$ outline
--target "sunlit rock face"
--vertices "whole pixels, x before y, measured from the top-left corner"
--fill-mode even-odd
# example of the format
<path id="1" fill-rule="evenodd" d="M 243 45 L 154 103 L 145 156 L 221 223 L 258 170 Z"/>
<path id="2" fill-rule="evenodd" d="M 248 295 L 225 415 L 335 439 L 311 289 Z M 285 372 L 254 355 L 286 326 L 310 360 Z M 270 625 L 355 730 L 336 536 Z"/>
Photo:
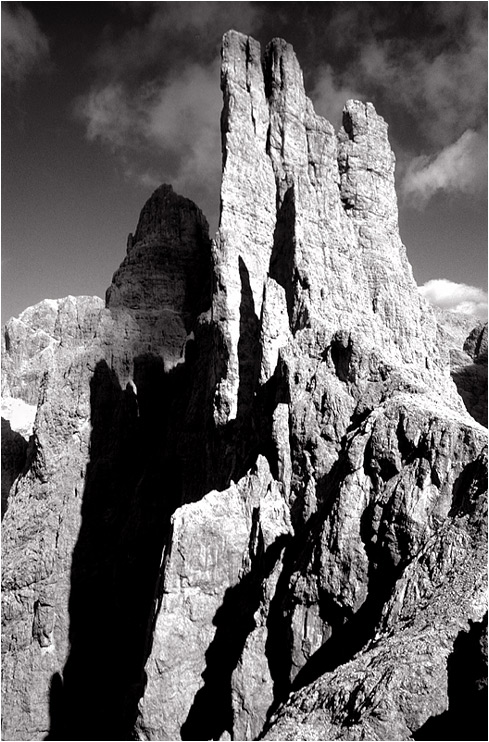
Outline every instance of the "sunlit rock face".
<path id="1" fill-rule="evenodd" d="M 275 38 L 263 52 L 255 40 L 231 30 L 222 40 L 223 164 L 220 225 L 211 245 L 201 210 L 163 185 L 147 202 L 104 302 L 84 297 L 41 303 L 7 324 L 4 334 L 5 466 L 9 491 L 4 496 L 4 738 L 9 739 L 236 739 L 441 739 L 470 713 L 472 739 L 481 738 L 481 691 L 484 675 L 486 430 L 469 414 L 450 375 L 449 348 L 429 306 L 419 296 L 398 230 L 393 156 L 385 123 L 371 105 L 348 100 L 340 132 L 316 113 L 305 94 L 300 67 L 290 44 Z M 487 359 L 487 336 L 479 328 L 462 352 L 476 365 Z"/>
<path id="2" fill-rule="evenodd" d="M 239 311 L 243 286 L 248 286 L 254 314 L 261 319 L 265 285 L 272 280 L 283 287 L 290 328 L 298 342 L 322 330 L 327 338 L 340 331 L 354 347 L 376 348 L 392 367 L 401 367 L 405 378 L 421 384 L 443 386 L 446 370 L 435 350 L 436 327 L 432 314 L 418 295 L 398 232 L 396 196 L 394 186 L 394 157 L 387 138 L 387 125 L 371 105 L 348 100 L 345 108 L 343 126 L 337 136 L 330 123 L 316 114 L 304 91 L 302 74 L 292 47 L 279 39 L 272 40 L 262 57 L 258 42 L 231 31 L 224 39 L 222 71 L 223 104 L 222 129 L 224 151 L 220 225 L 215 246 L 215 266 L 219 279 L 213 302 L 216 319 L 222 330 L 229 356 L 225 377 L 220 381 L 215 418 L 221 422 L 237 417 L 239 377 Z"/>
<path id="3" fill-rule="evenodd" d="M 199 653 L 199 639 L 193 637 L 184 675 L 198 692 L 170 692 L 169 688 L 182 688 L 182 664 L 167 662 L 169 647 L 179 647 L 183 638 L 173 612 L 193 582 L 201 558 L 181 558 L 169 549 L 162 572 L 161 607 L 155 625 L 153 650 L 147 664 L 148 686 L 139 706 L 138 732 L 142 739 L 172 738 L 182 718 L 181 738 L 254 739 L 270 724 L 270 715 L 295 687 L 305 686 L 347 662 L 374 638 L 393 630 L 381 627 L 384 607 L 398 598 L 407 568 L 417 571 L 417 555 L 455 515 L 454 494 L 484 446 L 485 432 L 467 416 L 451 380 L 447 349 L 439 341 L 433 312 L 419 297 L 398 231 L 393 156 L 387 137 L 387 126 L 371 105 L 349 100 L 345 108 L 343 127 L 337 136 L 329 123 L 316 115 L 304 92 L 301 72 L 290 44 L 274 39 L 263 53 L 255 40 L 230 31 L 224 39 L 221 83 L 223 91 L 223 172 L 220 227 L 214 242 L 213 320 L 219 330 L 219 363 L 212 411 L 218 431 L 242 431 L 235 458 L 244 462 L 243 439 L 265 454 L 289 508 L 293 533 L 283 528 L 275 551 L 265 551 L 253 568 L 263 591 L 259 600 L 247 582 L 249 549 L 242 547 L 242 576 L 214 578 L 225 593 Z M 473 615 L 470 595 L 452 624 L 436 653 L 442 685 L 415 684 L 408 670 L 400 682 L 412 687 L 413 699 L 408 709 L 398 688 L 386 688 L 385 703 L 396 707 L 378 726 L 379 739 L 410 733 L 447 707 L 446 661 L 458 633 L 485 613 L 477 580 L 478 607 Z M 356 734 L 369 734 L 370 705 L 365 703 L 365 722 L 358 711 L 350 711 L 347 683 L 336 732 L 311 715 L 310 727 L 298 727 L 293 705 L 282 707 L 294 730 L 289 738 L 322 739 L 338 732 L 350 714 L 360 715 Z M 484 459 L 474 474 L 476 492 L 484 490 Z M 248 473 L 238 467 L 239 484 L 257 494 Z M 202 636 L 196 612 L 187 631 L 194 637 Z M 413 599 L 407 612 L 421 622 L 421 608 Z M 175 593 L 175 557 L 184 573 Z M 417 668 L 421 661 L 415 648 L 409 661 Z M 207 550 L 217 541 L 202 535 Z M 247 522 L 235 517 L 237 532 Z M 245 602 L 254 614 L 246 622 Z M 181 608 L 181 621 L 188 621 L 187 609 Z M 248 526 L 249 544 L 254 543 L 253 529 Z M 234 604 L 232 595 L 249 597 Z M 481 558 L 472 567 L 479 574 Z"/>

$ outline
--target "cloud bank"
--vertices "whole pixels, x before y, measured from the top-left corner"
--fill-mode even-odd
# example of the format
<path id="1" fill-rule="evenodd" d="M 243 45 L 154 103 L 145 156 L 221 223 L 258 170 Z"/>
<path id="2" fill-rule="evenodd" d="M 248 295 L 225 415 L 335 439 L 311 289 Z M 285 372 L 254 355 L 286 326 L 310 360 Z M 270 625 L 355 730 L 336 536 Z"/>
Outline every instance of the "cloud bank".
<path id="1" fill-rule="evenodd" d="M 479 288 L 461 283 L 457 283 L 446 279 L 434 279 L 427 282 L 419 288 L 419 292 L 434 306 L 448 311 L 470 315 L 481 320 L 487 321 L 488 311 L 488 296 L 486 292 Z"/>
<path id="2" fill-rule="evenodd" d="M 47 38 L 42 32 L 31 13 L 23 5 L 3 2 L 1 8 L 1 34 L 2 48 L 1 52 L 2 66 L 2 79 L 9 83 L 21 83 L 31 71 L 39 69 L 39 65 L 47 61 L 49 54 L 49 43 Z"/>

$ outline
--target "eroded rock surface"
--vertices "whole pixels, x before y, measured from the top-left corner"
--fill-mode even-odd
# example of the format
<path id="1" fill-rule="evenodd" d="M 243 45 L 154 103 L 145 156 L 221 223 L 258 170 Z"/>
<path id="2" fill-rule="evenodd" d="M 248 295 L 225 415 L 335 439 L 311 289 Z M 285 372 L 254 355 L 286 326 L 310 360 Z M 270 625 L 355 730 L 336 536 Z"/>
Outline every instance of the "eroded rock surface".
<path id="1" fill-rule="evenodd" d="M 450 670 L 467 633 L 472 655 L 482 662 L 481 640 L 485 606 L 485 503 L 487 430 L 468 414 L 451 378 L 448 351 L 429 305 L 419 297 L 398 231 L 393 158 L 385 123 L 371 105 L 348 100 L 340 133 L 313 111 L 292 46 L 277 38 L 263 51 L 254 39 L 231 31 L 223 39 L 223 169 L 220 227 L 211 247 L 204 217 L 195 206 L 163 185 L 148 201 L 105 301 L 69 298 L 36 306 L 6 325 L 4 356 L 5 397 L 37 409 L 28 447 L 6 455 L 12 486 L 4 521 L 4 738 L 99 739 L 425 739 L 433 722 L 464 707 Z M 476 364 L 484 354 L 484 336 L 471 338 L 465 351 Z"/>

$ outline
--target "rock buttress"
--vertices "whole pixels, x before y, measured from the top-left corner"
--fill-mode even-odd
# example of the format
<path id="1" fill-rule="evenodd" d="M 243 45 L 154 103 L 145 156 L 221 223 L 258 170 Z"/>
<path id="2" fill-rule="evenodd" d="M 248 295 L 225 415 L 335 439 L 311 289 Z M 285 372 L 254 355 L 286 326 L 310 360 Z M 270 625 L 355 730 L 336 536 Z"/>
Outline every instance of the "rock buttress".
<path id="1" fill-rule="evenodd" d="M 418 294 L 399 234 L 394 179 L 394 157 L 387 138 L 387 126 L 371 105 L 350 100 L 345 107 L 343 128 L 337 137 L 331 124 L 315 113 L 304 91 L 302 74 L 291 45 L 277 38 L 268 45 L 262 64 L 259 45 L 252 39 L 230 31 L 223 41 L 222 83 L 224 102 L 222 118 L 223 164 L 220 225 L 214 248 L 215 271 L 218 279 L 213 301 L 214 318 L 221 325 L 230 359 L 216 397 L 216 420 L 222 423 L 237 416 L 239 380 L 239 305 L 245 274 L 249 279 L 254 314 L 261 320 L 266 282 L 272 280 L 282 286 L 292 334 L 305 336 L 322 329 L 331 336 L 337 331 L 356 334 L 355 342 L 378 347 L 391 365 L 401 367 L 416 381 L 440 387 L 446 382 L 446 373 L 435 349 L 436 325 L 433 315 Z"/>
<path id="2" fill-rule="evenodd" d="M 473 316 L 440 309 L 436 309 L 436 315 L 438 326 L 438 343 L 449 353 L 451 374 L 454 381 L 468 411 L 479 423 L 487 427 L 487 323 L 475 322 Z"/>

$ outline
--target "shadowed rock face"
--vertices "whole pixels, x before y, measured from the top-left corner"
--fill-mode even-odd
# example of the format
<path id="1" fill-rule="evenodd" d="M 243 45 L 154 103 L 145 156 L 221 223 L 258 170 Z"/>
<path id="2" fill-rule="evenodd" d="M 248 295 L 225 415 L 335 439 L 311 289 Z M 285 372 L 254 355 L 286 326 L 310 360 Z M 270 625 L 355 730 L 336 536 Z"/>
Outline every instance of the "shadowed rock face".
<path id="1" fill-rule="evenodd" d="M 457 362 L 458 358 L 453 359 L 451 354 L 452 376 L 468 411 L 479 422 L 487 427 L 488 364 L 487 337 L 487 323 L 474 327 L 463 345 L 463 352 L 468 355 L 472 362 L 466 363 Z"/>
<path id="2" fill-rule="evenodd" d="M 49 733 L 52 739 L 125 739 L 132 729 L 143 681 L 143 672 L 162 550 L 169 531 L 171 514 L 184 500 L 185 481 L 195 482 L 199 469 L 187 472 L 183 456 L 178 451 L 196 358 L 185 363 L 185 351 L 201 313 L 210 305 L 210 245 L 205 218 L 193 203 L 175 194 L 169 185 L 157 189 L 142 211 L 134 242 L 129 238 L 128 254 L 107 293 L 107 304 L 98 298 L 81 297 L 42 302 L 6 324 L 4 335 L 2 466 L 6 513 L 3 534 L 4 708 L 4 735 L 12 739 L 42 738 Z M 193 422 L 192 435 L 199 437 L 199 397 L 196 412 L 187 416 Z"/>
<path id="3" fill-rule="evenodd" d="M 488 383 L 487 348 L 487 324 L 479 323 L 474 327 L 474 318 L 463 315 L 456 315 L 438 309 L 437 316 L 440 332 L 440 343 L 449 351 L 451 374 L 453 379 L 468 411 L 479 423 L 487 427 L 487 405 Z"/>
<path id="4" fill-rule="evenodd" d="M 155 191 L 142 210 L 134 236 L 129 234 L 126 258 L 114 275 L 112 283 L 107 291 L 106 306 L 116 315 L 119 308 L 130 313 L 137 323 L 141 337 L 141 343 L 147 343 L 146 351 L 155 347 L 163 357 L 167 368 L 171 368 L 184 360 L 186 342 L 194 327 L 196 318 L 200 313 L 208 308 L 210 285 L 210 242 L 208 234 L 208 223 L 200 210 L 191 201 L 175 194 L 171 186 L 163 185 Z"/>
<path id="5" fill-rule="evenodd" d="M 205 220 L 198 208 L 163 185 L 149 198 L 104 302 L 86 297 L 40 303 L 7 324 L 4 334 L 5 410 L 24 404 L 37 409 L 28 447 L 15 447 L 15 417 L 10 412 L 5 461 L 13 480 L 4 524 L 4 738 L 61 739 L 425 739 L 434 727 L 444 740 L 468 702 L 481 719 L 482 643 L 484 613 L 486 430 L 467 413 L 450 376 L 449 358 L 432 312 L 418 294 L 398 231 L 393 156 L 387 137 L 387 126 L 371 105 L 348 100 L 340 133 L 315 113 L 304 91 L 301 71 L 291 46 L 275 38 L 263 53 L 254 39 L 230 31 L 223 39 L 223 169 L 220 228 L 211 246 Z M 477 364 L 484 353 L 484 337 L 472 337 L 465 350 Z M 475 675 L 459 660 L 467 645 Z M 453 680 L 462 667 L 472 691 Z"/>

